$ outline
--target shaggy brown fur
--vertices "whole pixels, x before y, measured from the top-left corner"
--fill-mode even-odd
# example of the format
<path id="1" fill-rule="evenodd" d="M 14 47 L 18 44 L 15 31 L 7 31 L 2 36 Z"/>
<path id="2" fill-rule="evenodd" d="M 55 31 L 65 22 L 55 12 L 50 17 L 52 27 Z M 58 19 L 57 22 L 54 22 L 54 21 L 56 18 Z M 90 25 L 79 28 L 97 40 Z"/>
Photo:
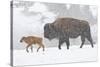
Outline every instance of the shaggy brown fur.
<path id="1" fill-rule="evenodd" d="M 37 53 L 42 46 L 44 52 L 44 46 L 42 42 L 42 38 L 33 36 L 29 36 L 27 37 L 22 37 L 20 41 L 20 42 L 24 42 L 23 41 L 27 44 L 26 51 L 29 52 L 28 48 L 31 47 L 31 51 L 33 51 L 33 46 L 32 48 L 33 43 L 35 46 L 36 44 L 40 47 L 37 49 Z"/>
<path id="2" fill-rule="evenodd" d="M 53 38 L 57 38 L 59 41 L 59 43 L 58 48 L 61 49 L 61 45 L 65 42 L 67 47 L 67 49 L 69 49 L 70 43 L 69 37 L 70 38 L 78 38 L 76 37 L 81 36 L 81 40 L 82 42 L 80 48 L 82 48 L 84 44 L 86 38 L 90 43 L 93 48 L 94 46 L 93 45 L 93 41 L 91 35 L 90 25 L 89 25 L 88 21 L 77 19 L 73 18 L 69 18 L 65 17 L 63 18 L 57 18 L 53 23 L 49 23 L 45 24 L 44 29 L 44 37 L 49 39 L 50 40 L 55 39 Z"/>

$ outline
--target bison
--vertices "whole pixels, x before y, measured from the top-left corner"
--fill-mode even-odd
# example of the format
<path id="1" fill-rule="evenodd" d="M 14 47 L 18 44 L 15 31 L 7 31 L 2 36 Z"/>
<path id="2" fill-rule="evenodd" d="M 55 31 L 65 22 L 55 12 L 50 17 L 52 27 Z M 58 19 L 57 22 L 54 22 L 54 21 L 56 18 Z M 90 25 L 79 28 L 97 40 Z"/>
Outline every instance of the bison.
<path id="1" fill-rule="evenodd" d="M 27 44 L 26 51 L 29 52 L 28 49 L 30 47 L 31 47 L 31 51 L 33 51 L 33 46 L 32 48 L 33 43 L 35 46 L 36 44 L 40 47 L 37 49 L 37 53 L 42 46 L 44 52 L 44 46 L 42 42 L 42 38 L 34 36 L 28 36 L 26 37 L 22 37 L 20 41 L 21 42 L 25 42 Z"/>
<path id="2" fill-rule="evenodd" d="M 45 24 L 44 29 L 44 37 L 50 40 L 54 39 L 55 38 L 59 39 L 59 43 L 58 48 L 61 49 L 61 45 L 65 42 L 68 50 L 70 45 L 69 38 L 78 38 L 76 37 L 81 36 L 81 40 L 82 42 L 80 48 L 82 48 L 84 44 L 85 40 L 85 38 L 90 42 L 92 47 L 94 47 L 93 44 L 93 43 L 90 31 L 90 27 L 88 22 L 84 20 L 74 19 L 76 18 L 70 18 L 65 17 L 61 18 L 57 18 L 53 23 L 49 23 Z"/>

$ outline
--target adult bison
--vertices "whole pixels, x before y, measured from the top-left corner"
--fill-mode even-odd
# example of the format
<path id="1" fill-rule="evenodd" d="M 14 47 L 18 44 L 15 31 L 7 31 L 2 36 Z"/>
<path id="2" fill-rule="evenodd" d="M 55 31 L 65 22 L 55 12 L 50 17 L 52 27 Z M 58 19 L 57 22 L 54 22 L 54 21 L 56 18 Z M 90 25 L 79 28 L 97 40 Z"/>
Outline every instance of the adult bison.
<path id="1" fill-rule="evenodd" d="M 81 49 L 85 41 L 85 38 L 90 42 L 92 47 L 94 47 L 93 44 L 92 37 L 91 39 L 90 27 L 88 22 L 84 20 L 82 20 L 71 18 L 58 18 L 52 23 L 47 23 L 44 27 L 44 37 L 49 39 L 50 40 L 55 38 L 59 39 L 59 43 L 58 48 L 61 49 L 61 45 L 65 42 L 68 50 L 70 45 L 69 38 L 78 38 L 76 37 L 81 36 L 81 40 L 82 42 L 80 47 Z"/>

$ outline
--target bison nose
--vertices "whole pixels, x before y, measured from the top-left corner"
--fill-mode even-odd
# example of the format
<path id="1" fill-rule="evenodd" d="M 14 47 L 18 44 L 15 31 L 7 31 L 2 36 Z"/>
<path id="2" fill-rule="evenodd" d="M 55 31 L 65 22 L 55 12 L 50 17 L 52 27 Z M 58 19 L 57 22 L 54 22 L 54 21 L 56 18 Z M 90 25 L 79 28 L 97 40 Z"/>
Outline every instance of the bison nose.
<path id="1" fill-rule="evenodd" d="M 19 41 L 22 42 L 22 40 Z"/>

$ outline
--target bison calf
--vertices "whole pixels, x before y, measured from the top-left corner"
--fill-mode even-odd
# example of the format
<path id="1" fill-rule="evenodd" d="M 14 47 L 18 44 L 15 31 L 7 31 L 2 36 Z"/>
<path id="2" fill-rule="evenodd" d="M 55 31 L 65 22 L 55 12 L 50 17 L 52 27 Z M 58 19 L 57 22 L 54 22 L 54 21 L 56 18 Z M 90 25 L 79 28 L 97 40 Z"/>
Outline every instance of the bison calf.
<path id="1" fill-rule="evenodd" d="M 54 38 L 55 38 L 59 39 L 59 43 L 58 48 L 61 49 L 61 45 L 65 42 L 67 46 L 67 48 L 68 50 L 70 45 L 69 38 L 78 38 L 76 37 L 81 36 L 81 40 L 82 42 L 80 47 L 81 49 L 85 41 L 85 38 L 89 40 L 88 41 L 92 44 L 91 45 L 93 48 L 93 43 L 90 31 L 90 27 L 88 22 L 84 20 L 82 20 L 71 18 L 60 18 L 56 19 L 53 23 L 47 23 L 44 27 L 44 37 L 48 38 L 50 40 Z"/>
<path id="2" fill-rule="evenodd" d="M 44 46 L 42 42 L 42 38 L 33 36 L 29 36 L 27 37 L 22 37 L 20 41 L 21 42 L 25 42 L 27 44 L 26 51 L 29 52 L 28 49 L 30 47 L 31 47 L 31 51 L 33 51 L 33 46 L 32 48 L 33 43 L 35 46 L 36 44 L 40 47 L 37 49 L 37 53 L 42 46 L 44 52 Z"/>

